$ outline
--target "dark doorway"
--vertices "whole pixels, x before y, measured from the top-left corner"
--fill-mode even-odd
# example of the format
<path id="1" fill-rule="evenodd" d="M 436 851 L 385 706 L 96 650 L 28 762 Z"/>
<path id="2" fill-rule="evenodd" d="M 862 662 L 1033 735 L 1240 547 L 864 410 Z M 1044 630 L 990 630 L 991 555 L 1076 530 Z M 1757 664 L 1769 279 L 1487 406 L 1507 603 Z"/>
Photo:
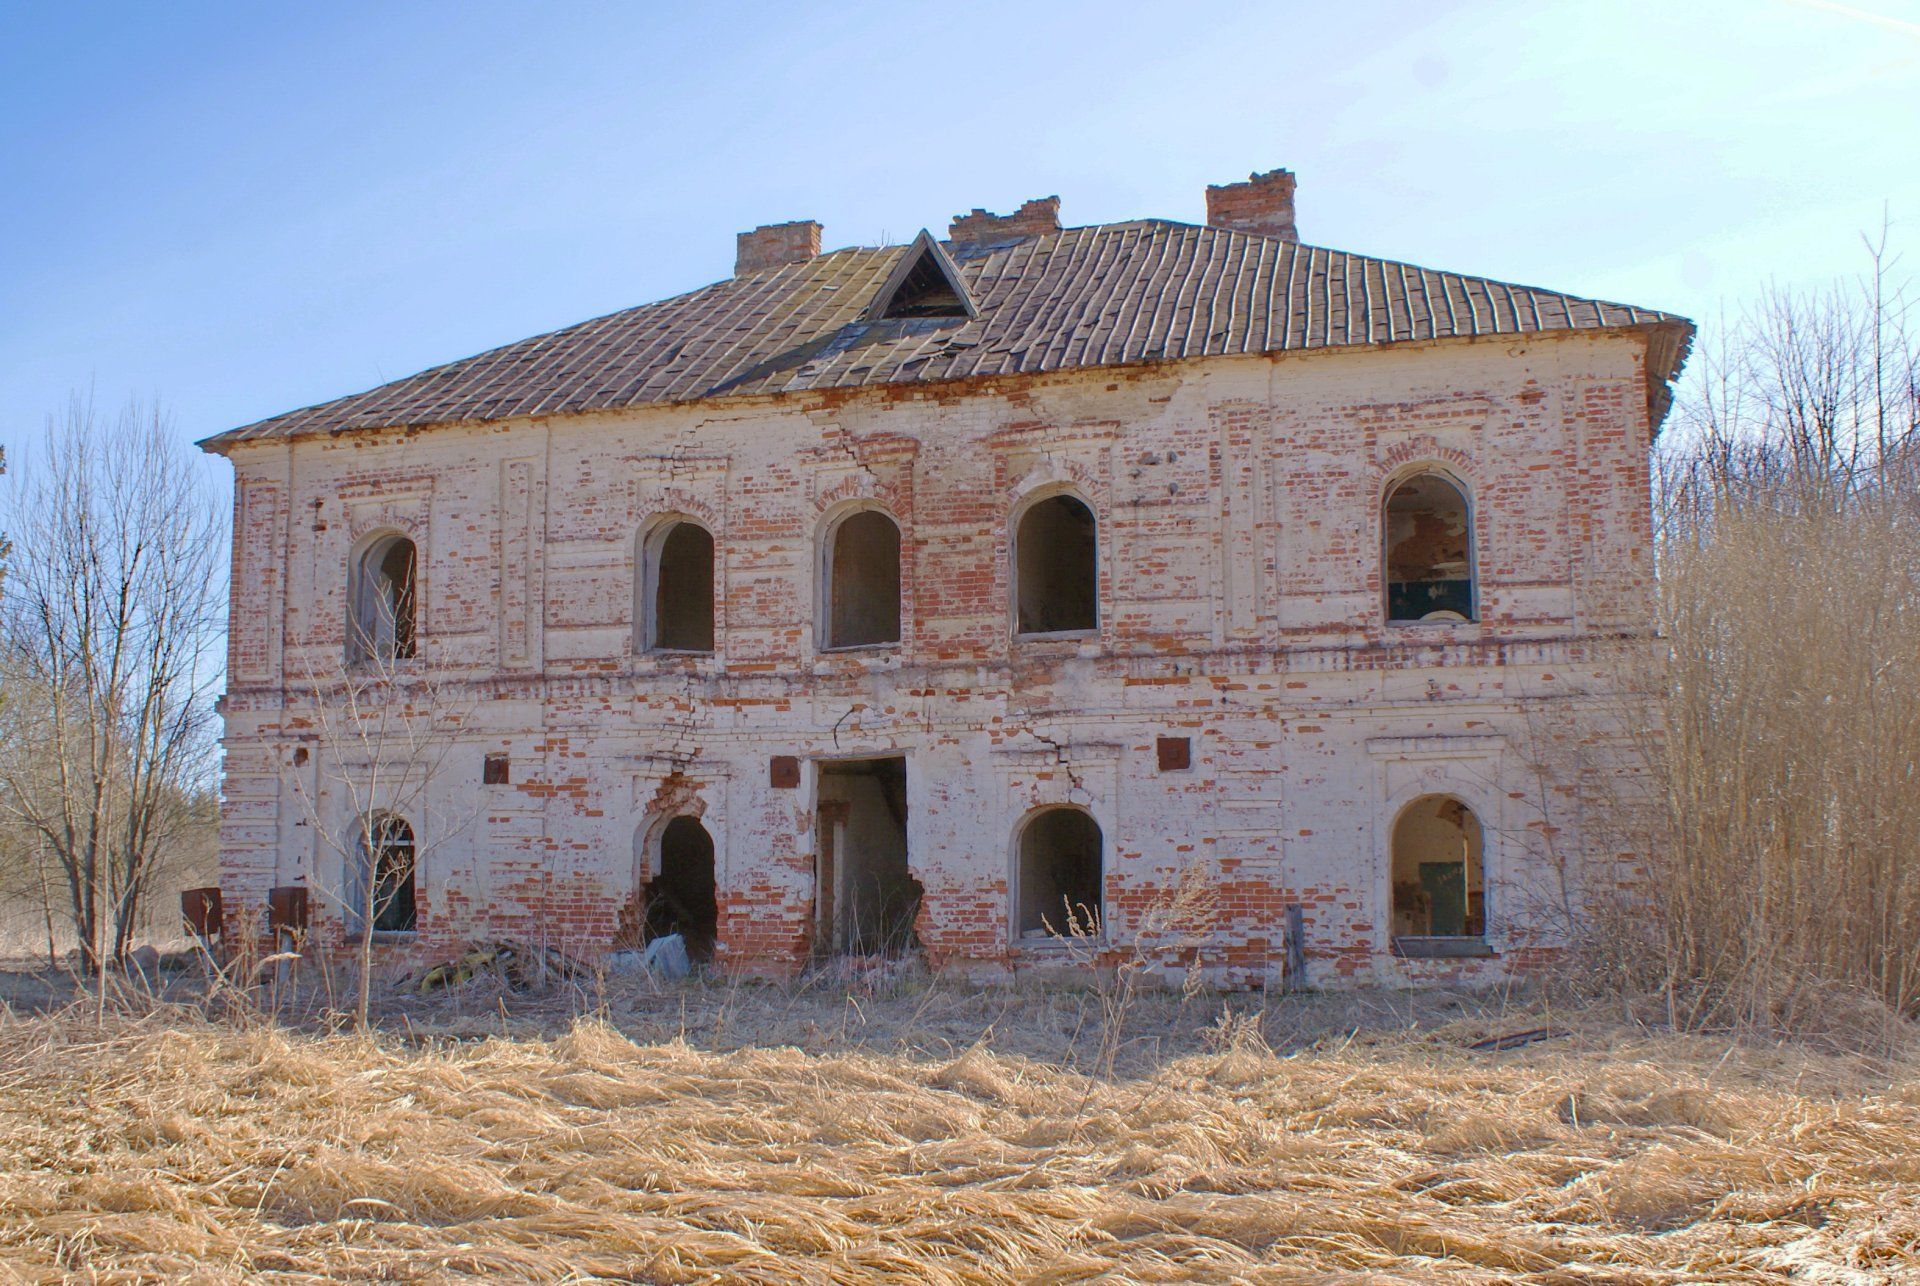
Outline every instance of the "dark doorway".
<path id="1" fill-rule="evenodd" d="M 659 874 L 646 885 L 643 942 L 676 933 L 683 937 L 689 957 L 696 962 L 711 961 L 717 932 L 717 906 L 714 846 L 710 835 L 695 817 L 683 816 L 672 819 L 661 834 Z"/>
<path id="2" fill-rule="evenodd" d="M 910 872 L 907 843 L 906 761 L 902 757 L 824 762 L 819 767 L 819 851 L 816 861 L 816 943 L 819 954 L 902 955 L 915 947 L 914 924 L 923 892 Z"/>

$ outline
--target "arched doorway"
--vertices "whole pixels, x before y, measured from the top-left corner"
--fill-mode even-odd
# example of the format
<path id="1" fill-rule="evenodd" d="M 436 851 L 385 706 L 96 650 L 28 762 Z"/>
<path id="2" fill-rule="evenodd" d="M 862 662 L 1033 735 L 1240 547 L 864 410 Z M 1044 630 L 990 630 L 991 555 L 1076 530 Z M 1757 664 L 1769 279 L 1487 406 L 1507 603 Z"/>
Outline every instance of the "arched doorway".
<path id="1" fill-rule="evenodd" d="M 658 871 L 643 889 L 642 943 L 676 933 L 683 937 L 689 958 L 697 963 L 712 960 L 718 921 L 714 842 L 697 817 L 679 816 L 670 820 L 660 834 Z"/>

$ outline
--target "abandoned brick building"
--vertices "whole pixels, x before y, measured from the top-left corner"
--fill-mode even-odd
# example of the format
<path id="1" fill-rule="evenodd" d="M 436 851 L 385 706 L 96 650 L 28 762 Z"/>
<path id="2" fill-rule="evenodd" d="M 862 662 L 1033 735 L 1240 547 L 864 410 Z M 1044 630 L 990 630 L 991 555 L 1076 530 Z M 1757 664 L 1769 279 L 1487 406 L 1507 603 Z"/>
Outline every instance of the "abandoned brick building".
<path id="1" fill-rule="evenodd" d="M 376 944 L 395 959 L 445 951 L 474 936 L 531 937 L 584 954 L 676 929 L 721 964 L 785 973 L 823 956 L 918 950 L 935 966 L 988 976 L 1132 947 L 1183 878 L 1206 890 L 1201 966 L 1225 983 L 1275 979 L 1295 921 L 1312 982 L 1492 974 L 1554 946 L 1565 865 L 1619 857 L 1591 817 L 1593 760 L 1558 770 L 1526 742 L 1607 683 L 1596 641 L 1649 640 L 1649 450 L 1692 331 L 1668 314 L 1314 247 L 1297 241 L 1292 173 L 1208 188 L 1205 226 L 1154 219 L 1063 229 L 1055 197 L 953 219 L 946 238 L 822 253 L 818 223 L 786 222 L 741 234 L 732 278 L 209 439 L 237 473 L 221 875 L 229 932 L 265 933 L 272 891 L 308 888 L 312 930 L 337 942 L 365 927 L 350 889 L 377 883 Z M 331 776 L 315 698 L 385 664 L 390 700 L 451 702 L 431 781 L 407 800 Z M 378 808 L 370 852 L 341 854 L 317 833 Z"/>

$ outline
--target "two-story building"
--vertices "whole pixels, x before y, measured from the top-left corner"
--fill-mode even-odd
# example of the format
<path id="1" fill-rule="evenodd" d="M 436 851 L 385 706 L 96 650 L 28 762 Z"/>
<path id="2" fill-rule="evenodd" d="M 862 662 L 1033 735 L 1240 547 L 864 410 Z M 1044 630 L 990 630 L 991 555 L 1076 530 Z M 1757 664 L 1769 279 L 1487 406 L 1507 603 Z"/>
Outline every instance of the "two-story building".
<path id="1" fill-rule="evenodd" d="M 935 965 L 982 975 L 1132 947 L 1182 879 L 1206 892 L 1202 965 L 1223 981 L 1259 982 L 1280 970 L 1293 906 L 1314 981 L 1497 972 L 1556 942 L 1578 873 L 1626 857 L 1595 817 L 1611 759 L 1537 754 L 1539 729 L 1568 726 L 1615 681 L 1601 657 L 1651 651 L 1649 450 L 1692 331 L 1672 315 L 1309 246 L 1296 240 L 1293 175 L 1275 171 L 1208 191 L 1204 227 L 1153 219 L 1062 229 L 1055 197 L 954 219 L 946 238 L 821 253 L 818 223 L 784 223 L 741 234 L 733 278 L 210 438 L 237 474 L 221 878 L 234 931 L 264 933 L 270 889 L 309 888 L 314 930 L 331 942 L 363 928 L 352 891 L 374 881 L 381 949 L 416 956 L 481 936 L 532 937 L 582 954 L 679 930 L 697 955 L 776 973 L 821 956 L 919 950 Z M 389 699 L 442 706 L 433 756 L 405 797 L 384 798 L 365 754 L 325 744 L 343 725 L 316 709 L 371 672 Z M 328 844 L 374 809 L 360 852 Z"/>

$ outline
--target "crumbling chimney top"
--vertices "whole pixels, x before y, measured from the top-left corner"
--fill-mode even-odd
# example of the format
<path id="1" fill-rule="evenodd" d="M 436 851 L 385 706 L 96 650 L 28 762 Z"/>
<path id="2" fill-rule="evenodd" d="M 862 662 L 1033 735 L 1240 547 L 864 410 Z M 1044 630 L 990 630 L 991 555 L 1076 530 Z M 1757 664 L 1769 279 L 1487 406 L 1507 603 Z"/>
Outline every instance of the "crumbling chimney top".
<path id="1" fill-rule="evenodd" d="M 997 215 L 977 207 L 967 214 L 955 216 L 950 223 L 949 240 L 966 246 L 1027 239 L 1060 231 L 1058 195 L 1027 200 L 1012 215 Z"/>
<path id="2" fill-rule="evenodd" d="M 1292 241 L 1298 241 L 1295 213 L 1296 176 L 1289 170 L 1283 168 L 1250 175 L 1247 181 L 1223 185 L 1210 185 L 1207 189 L 1207 225 Z"/>
<path id="3" fill-rule="evenodd" d="M 736 277 L 810 259 L 821 253 L 822 224 L 811 220 L 800 220 L 764 226 L 737 235 Z"/>

